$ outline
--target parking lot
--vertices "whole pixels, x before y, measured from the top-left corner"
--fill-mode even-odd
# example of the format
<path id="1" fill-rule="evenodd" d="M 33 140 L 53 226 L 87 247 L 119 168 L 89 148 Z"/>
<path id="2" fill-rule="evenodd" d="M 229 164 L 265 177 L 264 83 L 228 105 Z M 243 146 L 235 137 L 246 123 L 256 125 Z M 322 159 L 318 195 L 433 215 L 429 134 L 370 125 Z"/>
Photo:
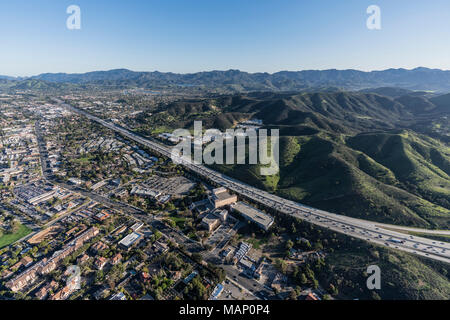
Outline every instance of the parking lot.
<path id="1" fill-rule="evenodd" d="M 239 287 L 233 282 L 228 279 L 227 279 L 224 284 L 224 289 L 218 300 L 257 300 L 257 298 L 252 294 L 251 294 L 246 290 L 242 289 Z"/>
<path id="2" fill-rule="evenodd" d="M 145 181 L 144 185 L 150 189 L 155 190 L 161 193 L 176 196 L 187 194 L 196 184 L 184 177 L 180 176 L 170 178 L 166 178 L 155 175 Z"/>

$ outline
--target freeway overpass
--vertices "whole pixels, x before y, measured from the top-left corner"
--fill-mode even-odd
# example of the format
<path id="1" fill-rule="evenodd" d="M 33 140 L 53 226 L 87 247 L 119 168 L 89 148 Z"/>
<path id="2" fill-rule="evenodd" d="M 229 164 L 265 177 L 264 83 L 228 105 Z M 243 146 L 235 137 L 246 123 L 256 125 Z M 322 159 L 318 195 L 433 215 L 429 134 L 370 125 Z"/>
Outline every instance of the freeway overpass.
<path id="1" fill-rule="evenodd" d="M 210 169 L 187 158 L 177 157 L 177 161 L 188 169 L 203 177 L 231 190 L 242 197 L 276 210 L 281 213 L 301 219 L 322 227 L 376 244 L 393 248 L 443 262 L 450 263 L 450 243 L 438 241 L 410 235 L 392 230 L 399 227 L 335 214 L 306 206 L 290 200 L 285 199 L 254 187 Z M 57 100 L 60 105 L 120 134 L 129 139 L 149 148 L 165 157 L 172 158 L 171 148 L 142 137 L 126 129 Z M 429 230 L 415 229 L 416 232 L 429 232 Z"/>

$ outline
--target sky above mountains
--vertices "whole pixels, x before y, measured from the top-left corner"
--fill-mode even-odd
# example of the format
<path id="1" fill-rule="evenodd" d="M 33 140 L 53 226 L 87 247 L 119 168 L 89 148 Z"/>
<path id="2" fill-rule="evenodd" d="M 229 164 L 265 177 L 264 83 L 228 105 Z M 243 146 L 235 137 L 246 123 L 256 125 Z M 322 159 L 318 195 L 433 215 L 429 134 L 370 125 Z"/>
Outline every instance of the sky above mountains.
<path id="1" fill-rule="evenodd" d="M 0 52 L 0 74 L 15 76 L 28 76 L 48 72 L 82 73 L 87 71 L 126 68 L 141 71 L 154 71 L 185 73 L 212 70 L 238 69 L 250 72 L 276 72 L 282 70 L 326 69 L 333 68 L 342 69 L 377 70 L 391 68 L 414 68 L 418 66 L 445 69 L 450 69 L 450 42 L 445 40 L 450 38 L 450 3 L 446 0 L 424 1 L 352 0 L 341 1 L 325 0 L 308 1 L 276 0 L 188 0 L 105 1 L 71 0 L 18 0 L 0 2 L 0 37 L 2 45 Z M 67 7 L 75 4 L 81 8 L 81 30 L 70 30 L 66 28 Z M 370 30 L 366 27 L 367 7 L 375 4 L 381 8 L 381 30 Z"/>

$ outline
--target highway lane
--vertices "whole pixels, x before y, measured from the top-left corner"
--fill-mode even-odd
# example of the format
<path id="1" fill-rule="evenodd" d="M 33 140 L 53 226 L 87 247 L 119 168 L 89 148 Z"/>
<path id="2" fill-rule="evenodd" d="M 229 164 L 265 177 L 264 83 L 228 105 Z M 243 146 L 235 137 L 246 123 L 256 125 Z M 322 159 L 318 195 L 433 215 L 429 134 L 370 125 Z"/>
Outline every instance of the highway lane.
<path id="1" fill-rule="evenodd" d="M 242 197 L 276 210 L 281 213 L 301 219 L 322 227 L 376 244 L 393 248 L 443 262 L 450 263 L 450 243 L 437 241 L 420 237 L 410 236 L 400 232 L 390 230 L 389 227 L 395 228 L 397 226 L 382 225 L 378 223 L 344 216 L 309 207 L 277 196 L 256 188 L 208 168 L 187 158 L 173 156 L 170 148 L 140 136 L 126 129 L 87 113 L 79 109 L 58 101 L 63 106 L 75 113 L 82 115 L 130 139 L 149 148 L 153 151 L 177 161 L 188 169 L 209 180 L 234 192 Z"/>
<path id="2" fill-rule="evenodd" d="M 403 231 L 430 235 L 443 236 L 450 236 L 450 230 L 432 230 L 417 228 L 412 227 L 396 226 L 385 224 L 380 224 L 379 222 L 378 226 L 380 226 L 383 228 L 387 228 L 394 229 L 394 231 Z"/>

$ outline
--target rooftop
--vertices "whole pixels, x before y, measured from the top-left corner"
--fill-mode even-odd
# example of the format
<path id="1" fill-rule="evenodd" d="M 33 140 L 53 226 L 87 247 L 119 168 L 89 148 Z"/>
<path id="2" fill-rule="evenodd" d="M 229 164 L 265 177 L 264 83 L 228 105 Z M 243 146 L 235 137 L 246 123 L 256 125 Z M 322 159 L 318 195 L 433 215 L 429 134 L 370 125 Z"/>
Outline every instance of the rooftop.
<path id="1" fill-rule="evenodd" d="M 218 188 L 213 190 L 213 194 L 215 199 L 220 200 L 218 201 L 222 200 L 229 199 L 227 198 L 234 197 L 226 189 L 222 187 L 223 188 Z"/>
<path id="2" fill-rule="evenodd" d="M 143 236 L 139 233 L 133 232 L 122 239 L 118 244 L 126 247 L 130 247 L 131 246 Z"/>
<path id="3" fill-rule="evenodd" d="M 253 207 L 242 202 L 237 202 L 234 206 L 233 204 L 233 209 L 240 213 L 241 214 L 247 219 L 258 224 L 266 230 L 270 228 L 274 221 L 273 217 Z"/>

